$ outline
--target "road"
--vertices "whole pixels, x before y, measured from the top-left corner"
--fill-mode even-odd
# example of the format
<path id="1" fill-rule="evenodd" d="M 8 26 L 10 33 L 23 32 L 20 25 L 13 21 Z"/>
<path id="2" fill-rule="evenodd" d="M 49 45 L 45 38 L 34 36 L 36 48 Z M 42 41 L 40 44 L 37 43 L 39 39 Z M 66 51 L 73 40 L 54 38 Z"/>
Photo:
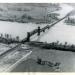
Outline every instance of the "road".
<path id="1" fill-rule="evenodd" d="M 21 61 L 26 60 L 27 57 L 32 53 L 31 49 L 27 50 L 28 49 L 24 49 L 20 46 L 22 45 L 20 45 L 16 47 L 12 50 L 11 48 L 11 51 L 6 52 L 5 54 L 0 57 L 0 72 L 6 72 L 10 71 L 20 63 Z"/>
<path id="2" fill-rule="evenodd" d="M 5 72 L 10 72 L 11 71 L 18 65 L 23 61 L 25 61 L 27 58 L 32 52 L 31 50 L 30 52 L 25 55 L 25 56 L 20 59 L 14 64 L 4 71 Z"/>

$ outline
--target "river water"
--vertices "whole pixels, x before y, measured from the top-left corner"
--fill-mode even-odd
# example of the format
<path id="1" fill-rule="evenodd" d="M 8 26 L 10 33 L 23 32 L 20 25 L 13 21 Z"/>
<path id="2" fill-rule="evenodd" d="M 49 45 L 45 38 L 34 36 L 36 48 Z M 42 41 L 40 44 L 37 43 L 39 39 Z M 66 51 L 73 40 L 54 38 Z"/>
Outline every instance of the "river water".
<path id="1" fill-rule="evenodd" d="M 64 42 L 68 42 L 68 44 L 75 44 L 75 26 L 70 25 L 66 25 L 64 22 L 64 20 L 62 21 L 61 22 L 57 24 L 53 27 L 50 29 L 49 30 L 46 35 L 45 33 L 43 36 L 43 37 L 40 38 L 40 41 L 51 43 L 49 42 L 56 42 L 57 40 L 61 42 L 59 43 L 63 43 L 64 45 Z"/>
<path id="2" fill-rule="evenodd" d="M 25 38 L 27 36 L 27 32 L 29 32 L 35 29 L 39 26 L 43 27 L 44 26 L 47 24 L 42 24 L 28 23 L 24 23 L 10 22 L 4 21 L 0 21 L 0 35 L 2 33 L 3 34 L 7 33 L 5 34 L 11 34 L 12 38 L 13 37 L 19 36 L 21 40 L 22 39 Z"/>

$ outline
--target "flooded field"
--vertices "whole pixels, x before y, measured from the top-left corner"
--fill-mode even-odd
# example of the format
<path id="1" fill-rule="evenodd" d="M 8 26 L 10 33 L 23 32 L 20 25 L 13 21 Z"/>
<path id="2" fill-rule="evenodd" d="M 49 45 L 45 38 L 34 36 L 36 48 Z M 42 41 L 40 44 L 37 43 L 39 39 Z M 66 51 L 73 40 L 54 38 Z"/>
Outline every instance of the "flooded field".
<path id="1" fill-rule="evenodd" d="M 43 27 L 47 25 L 48 24 L 42 24 L 28 23 L 24 23 L 10 22 L 4 21 L 0 21 L 0 33 L 5 34 L 6 33 L 7 34 L 11 34 L 12 38 L 13 37 L 19 36 L 21 40 L 22 39 L 25 38 L 27 36 L 27 32 L 29 32 L 35 29 L 39 26 Z"/>
<path id="2" fill-rule="evenodd" d="M 58 42 L 65 44 L 63 43 L 68 42 L 68 44 L 75 44 L 75 26 L 70 25 L 66 25 L 64 22 L 64 20 L 62 21 L 61 22 L 57 24 L 48 31 L 47 32 L 47 33 L 43 35 L 44 36 L 40 38 L 40 41 L 45 42 L 49 42 L 47 43 L 53 42 L 60 41 Z"/>
<path id="3" fill-rule="evenodd" d="M 45 65 L 44 67 L 44 65 L 40 65 L 35 62 L 36 61 L 38 57 L 42 59 L 44 61 L 49 61 L 54 63 L 59 62 L 60 64 L 59 68 L 59 72 L 75 72 L 75 53 L 74 52 L 64 51 L 49 49 L 44 49 L 36 48 L 37 47 L 33 48 L 32 53 L 28 58 L 29 60 L 21 62 L 21 63 L 12 70 L 14 72 L 41 72 L 42 71 L 47 72 L 51 72 L 51 67 Z M 30 59 L 36 60 L 34 62 Z M 30 62 L 32 63 L 29 63 Z"/>

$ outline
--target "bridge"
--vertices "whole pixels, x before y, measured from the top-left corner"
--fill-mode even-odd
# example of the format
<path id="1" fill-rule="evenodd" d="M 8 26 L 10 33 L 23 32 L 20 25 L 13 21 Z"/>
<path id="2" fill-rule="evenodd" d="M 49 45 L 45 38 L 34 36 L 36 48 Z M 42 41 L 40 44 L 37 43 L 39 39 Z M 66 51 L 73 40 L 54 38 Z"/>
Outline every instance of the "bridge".
<path id="1" fill-rule="evenodd" d="M 42 30 L 39 26 L 38 28 L 33 30 L 34 31 L 28 32 L 27 33 L 27 37 L 22 40 L 21 43 L 29 42 L 30 41 L 30 37 L 36 34 L 37 32 L 38 36 L 39 36 L 41 32 L 45 32 L 46 29 L 49 29 L 64 19 L 69 16 L 72 12 L 73 11 L 70 12 L 62 18 L 55 22 L 42 28 Z"/>

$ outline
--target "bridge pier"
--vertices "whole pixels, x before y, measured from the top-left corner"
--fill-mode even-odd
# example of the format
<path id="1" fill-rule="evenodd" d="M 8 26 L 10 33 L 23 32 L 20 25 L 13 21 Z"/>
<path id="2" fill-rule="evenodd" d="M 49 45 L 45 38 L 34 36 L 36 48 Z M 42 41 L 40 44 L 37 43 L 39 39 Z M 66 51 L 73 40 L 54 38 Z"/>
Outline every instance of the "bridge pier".
<path id="1" fill-rule="evenodd" d="M 27 42 L 31 41 L 30 40 L 30 32 L 27 32 Z"/>

